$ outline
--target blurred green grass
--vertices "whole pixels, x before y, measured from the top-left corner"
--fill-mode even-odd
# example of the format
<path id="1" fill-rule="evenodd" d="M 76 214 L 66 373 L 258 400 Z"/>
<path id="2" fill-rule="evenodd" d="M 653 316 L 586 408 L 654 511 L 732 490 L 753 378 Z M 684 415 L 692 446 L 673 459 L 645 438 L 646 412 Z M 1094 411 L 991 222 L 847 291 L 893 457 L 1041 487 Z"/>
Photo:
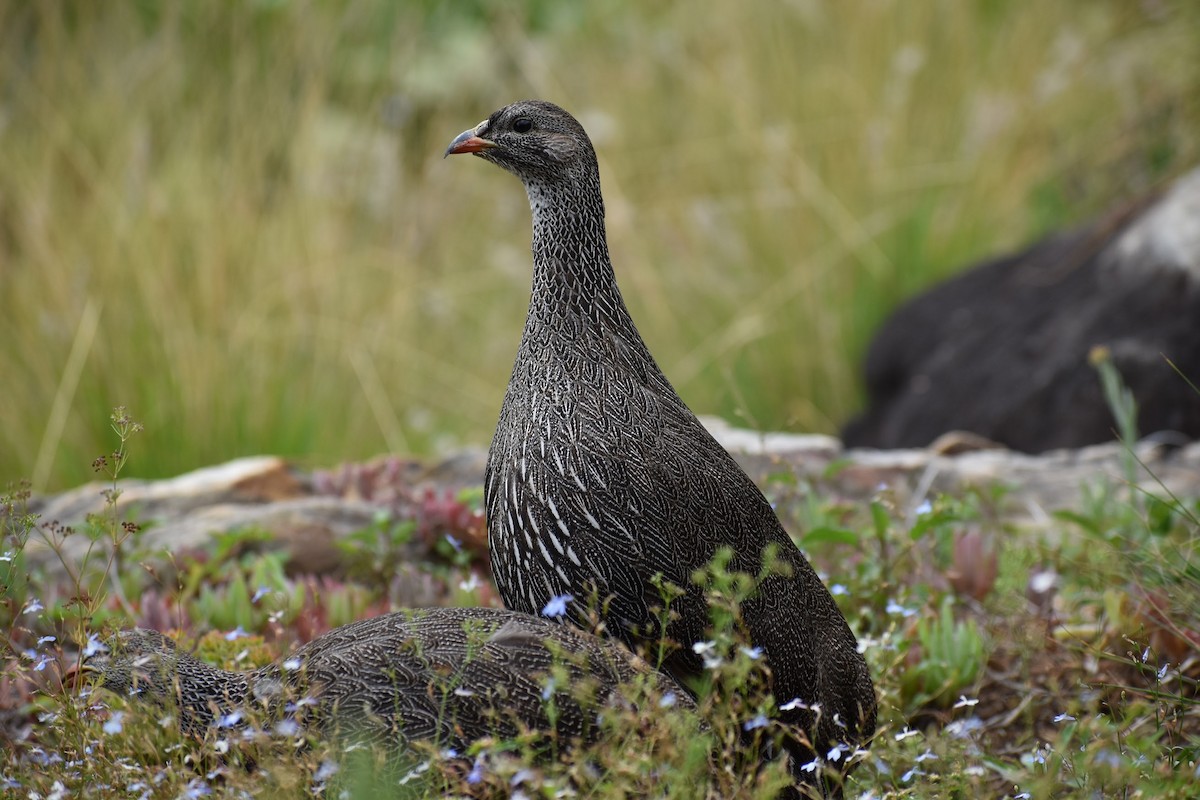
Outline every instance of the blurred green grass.
<path id="1" fill-rule="evenodd" d="M 989 2 L 598 3 L 272 2 L 88 3 L 0 1 L 0 483 L 29 476 L 41 490 L 87 480 L 87 463 L 107 449 L 109 409 L 123 403 L 146 425 L 146 440 L 131 473 L 158 477 L 248 453 L 273 452 L 321 465 L 389 450 L 425 453 L 489 441 L 529 299 L 528 209 L 515 181 L 487 165 L 439 158 L 450 137 L 508 101 L 531 95 L 558 101 L 581 117 L 599 147 L 616 268 L 634 317 L 665 370 L 693 408 L 764 428 L 833 431 L 861 402 L 857 365 L 874 328 L 898 301 L 960 267 L 1153 187 L 1197 163 L 1200 140 L 1200 3 L 1102 0 L 1038 4 Z"/>

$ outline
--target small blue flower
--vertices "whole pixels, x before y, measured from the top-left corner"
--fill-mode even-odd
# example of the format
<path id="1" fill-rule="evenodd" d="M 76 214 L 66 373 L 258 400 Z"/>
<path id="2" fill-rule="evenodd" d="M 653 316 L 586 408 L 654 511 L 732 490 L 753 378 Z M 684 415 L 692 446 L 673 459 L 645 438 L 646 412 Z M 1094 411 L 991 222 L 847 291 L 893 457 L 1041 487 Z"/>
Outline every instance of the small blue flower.
<path id="1" fill-rule="evenodd" d="M 835 596 L 845 596 L 851 594 L 845 585 L 839 583 L 835 583 L 830 588 L 831 594 Z"/>
<path id="2" fill-rule="evenodd" d="M 98 637 L 95 633 L 90 633 L 87 644 L 83 650 L 83 656 L 89 657 L 99 653 L 108 652 L 108 648 Z"/>
<path id="3" fill-rule="evenodd" d="M 944 729 L 947 734 L 959 739 L 970 739 L 984 727 L 982 720 L 976 716 L 972 716 L 961 720 L 956 720 L 948 724 Z"/>
<path id="4" fill-rule="evenodd" d="M 39 646 L 57 641 L 57 637 L 52 635 L 49 635 L 38 638 L 37 645 Z"/>
<path id="5" fill-rule="evenodd" d="M 914 777 L 926 774 L 918 768 L 914 767 L 901 776 L 901 782 L 904 783 L 910 782 Z"/>
<path id="6" fill-rule="evenodd" d="M 288 718 L 278 721 L 274 727 L 274 731 L 277 735 L 285 737 L 291 737 L 296 735 L 300 729 L 298 723 L 293 719 Z"/>
<path id="7" fill-rule="evenodd" d="M 249 634 L 239 625 L 233 630 L 224 635 L 225 641 L 233 641 L 239 638 L 249 637 Z"/>
<path id="8" fill-rule="evenodd" d="M 314 779 L 319 782 L 325 782 L 339 771 L 339 765 L 334 760 L 323 760 L 314 776 Z"/>
<path id="9" fill-rule="evenodd" d="M 1170 664 L 1167 663 L 1158 671 L 1157 676 L 1158 680 L 1160 681 L 1164 679 L 1168 673 Z"/>
<path id="10" fill-rule="evenodd" d="M 34 598 L 29 601 L 21 612 L 22 614 L 33 613 L 44 610 L 44 606 L 38 599 Z"/>
<path id="11" fill-rule="evenodd" d="M 938 756 L 928 749 L 914 758 L 917 763 L 921 763 L 927 760 L 937 760 Z"/>
<path id="12" fill-rule="evenodd" d="M 123 729 L 123 721 L 124 712 L 117 711 L 112 713 L 110 717 L 103 725 L 103 730 L 105 734 L 113 735 L 121 733 Z"/>
<path id="13" fill-rule="evenodd" d="M 810 707 L 798 697 L 791 700 L 780 707 L 780 710 L 785 711 L 789 711 L 799 709 L 804 709 L 806 710 Z"/>
<path id="14" fill-rule="evenodd" d="M 217 728 L 231 728 L 239 724 L 243 718 L 243 713 L 239 710 L 235 710 L 220 717 L 217 723 Z"/>
<path id="15" fill-rule="evenodd" d="M 743 728 L 745 731 L 749 731 L 765 727 L 770 723 L 764 714 L 760 714 L 743 724 Z"/>
<path id="16" fill-rule="evenodd" d="M 194 778 L 187 786 L 183 796 L 187 800 L 193 800 L 211 794 L 212 791 L 205 781 L 199 778 Z"/>
<path id="17" fill-rule="evenodd" d="M 564 616 L 567 612 L 567 604 L 574 600 L 574 596 L 570 594 L 556 595 L 548 602 L 542 610 L 542 615 L 549 618 L 558 618 Z"/>
<path id="18" fill-rule="evenodd" d="M 916 516 L 923 516 L 932 513 L 932 503 L 928 500 L 924 500 L 915 510 Z"/>
<path id="19" fill-rule="evenodd" d="M 472 768 L 466 777 L 467 784 L 476 785 L 482 782 L 484 774 L 484 760 L 483 756 L 478 756 L 474 762 Z"/>
<path id="20" fill-rule="evenodd" d="M 886 610 L 888 614 L 899 614 L 907 618 L 916 614 L 917 613 L 915 609 L 906 608 L 894 600 L 889 600 Z"/>
<path id="21" fill-rule="evenodd" d="M 677 700 L 676 694 L 672 691 L 667 691 L 662 697 L 659 702 L 659 707 L 666 708 L 672 707 L 676 704 Z"/>
<path id="22" fill-rule="evenodd" d="M 838 744 L 831 748 L 826 755 L 827 761 L 836 762 L 841 759 L 844 745 Z"/>
<path id="23" fill-rule="evenodd" d="M 1060 713 L 1053 718 L 1053 723 L 1058 723 L 1066 721 L 1075 721 L 1076 717 L 1066 713 Z"/>
<path id="24" fill-rule="evenodd" d="M 813 773 L 821 766 L 820 758 L 816 758 L 800 767 L 804 772 Z"/>
<path id="25" fill-rule="evenodd" d="M 953 709 L 972 707 L 979 703 L 979 699 L 968 699 L 965 695 L 961 695 L 957 702 L 953 705 Z"/>
<path id="26" fill-rule="evenodd" d="M 548 701 L 553 695 L 556 687 L 556 683 L 555 679 L 551 677 L 546 682 L 541 693 L 542 701 Z"/>
<path id="27" fill-rule="evenodd" d="M 449 533 L 445 534 L 446 540 L 457 553 L 462 553 L 463 551 L 461 542 Z"/>
<path id="28" fill-rule="evenodd" d="M 297 658 L 290 658 L 282 663 L 283 668 L 288 671 L 295 671 L 301 669 L 301 661 Z"/>
<path id="29" fill-rule="evenodd" d="M 251 604 L 256 604 L 266 595 L 271 591 L 269 587 L 263 586 L 257 589 L 251 599 Z"/>
<path id="30" fill-rule="evenodd" d="M 921 732 L 906 728 L 894 735 L 894 739 L 898 742 L 911 737 L 920 735 Z"/>
<path id="31" fill-rule="evenodd" d="M 743 654 L 752 660 L 757 660 L 762 657 L 763 651 L 761 647 L 741 647 L 740 650 Z"/>

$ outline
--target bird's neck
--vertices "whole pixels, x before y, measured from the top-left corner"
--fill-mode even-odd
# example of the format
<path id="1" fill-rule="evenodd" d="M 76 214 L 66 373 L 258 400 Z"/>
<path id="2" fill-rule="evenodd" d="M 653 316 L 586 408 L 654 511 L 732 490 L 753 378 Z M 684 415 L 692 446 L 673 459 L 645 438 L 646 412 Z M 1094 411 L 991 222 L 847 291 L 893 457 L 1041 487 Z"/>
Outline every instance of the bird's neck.
<path id="1" fill-rule="evenodd" d="M 529 321 L 553 326 L 567 318 L 591 320 L 603 325 L 632 325 L 617 285 L 606 241 L 603 202 L 598 178 L 564 187 L 532 183 L 526 185 L 533 218 L 532 252 L 534 269 Z"/>

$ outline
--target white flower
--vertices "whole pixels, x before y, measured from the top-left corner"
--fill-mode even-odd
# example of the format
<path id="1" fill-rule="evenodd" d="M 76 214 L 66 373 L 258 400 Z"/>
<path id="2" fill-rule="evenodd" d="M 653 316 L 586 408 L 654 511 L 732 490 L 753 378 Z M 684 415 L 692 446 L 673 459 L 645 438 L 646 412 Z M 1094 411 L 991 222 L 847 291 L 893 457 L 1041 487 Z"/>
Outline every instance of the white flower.
<path id="1" fill-rule="evenodd" d="M 716 646 L 715 642 L 709 641 L 695 642 L 692 647 L 694 653 L 702 656 L 703 662 L 706 669 L 715 669 L 723 664 L 723 659 L 716 652 Z"/>

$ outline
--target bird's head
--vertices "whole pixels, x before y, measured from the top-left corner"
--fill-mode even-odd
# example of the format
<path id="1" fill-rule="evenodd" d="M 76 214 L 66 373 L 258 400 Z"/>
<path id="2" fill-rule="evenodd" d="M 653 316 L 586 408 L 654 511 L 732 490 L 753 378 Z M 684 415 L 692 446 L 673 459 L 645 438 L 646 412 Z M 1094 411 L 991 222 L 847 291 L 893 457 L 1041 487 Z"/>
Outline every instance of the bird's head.
<path id="1" fill-rule="evenodd" d="M 91 641 L 85 649 L 80 671 L 98 676 L 99 686 L 123 696 L 137 695 L 156 700 L 166 700 L 175 695 L 176 669 L 180 655 L 175 642 L 157 631 L 136 628 L 118 632 L 104 642 Z"/>
<path id="2" fill-rule="evenodd" d="M 456 137 L 446 151 L 445 155 L 471 153 L 504 168 L 518 177 L 527 185 L 557 186 L 598 180 L 595 154 L 585 130 L 568 112 L 551 103 L 537 100 L 524 100 L 509 105 L 495 112 L 487 119 Z"/>

